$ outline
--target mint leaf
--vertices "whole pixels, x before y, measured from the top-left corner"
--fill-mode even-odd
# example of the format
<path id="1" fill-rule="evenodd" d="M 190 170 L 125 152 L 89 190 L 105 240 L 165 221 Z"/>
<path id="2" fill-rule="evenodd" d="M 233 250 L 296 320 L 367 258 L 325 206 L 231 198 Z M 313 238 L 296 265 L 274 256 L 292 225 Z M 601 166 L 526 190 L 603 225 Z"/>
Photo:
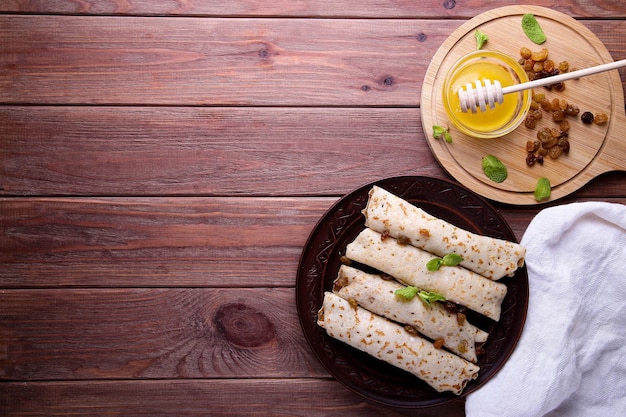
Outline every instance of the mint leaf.
<path id="1" fill-rule="evenodd" d="M 538 180 L 534 193 L 535 198 L 538 202 L 549 199 L 551 194 L 551 187 L 550 182 L 547 178 L 543 177 Z"/>
<path id="2" fill-rule="evenodd" d="M 401 288 L 395 291 L 396 295 L 401 297 L 407 301 L 413 299 L 418 293 L 418 288 L 411 286 L 406 286 L 408 287 Z"/>
<path id="3" fill-rule="evenodd" d="M 447 129 L 439 125 L 433 125 L 433 137 L 436 139 L 440 139 Z"/>
<path id="4" fill-rule="evenodd" d="M 440 301 L 445 301 L 446 297 L 436 292 L 427 291 L 423 290 L 418 291 L 418 295 L 422 301 L 423 301 L 427 304 L 431 304 L 431 302 Z"/>
<path id="5" fill-rule="evenodd" d="M 482 167 L 483 171 L 488 178 L 496 183 L 500 183 L 507 179 L 508 171 L 505 165 L 496 157 L 492 155 L 486 155 L 482 160 Z"/>
<path id="6" fill-rule="evenodd" d="M 475 38 L 476 40 L 477 50 L 478 50 L 482 49 L 483 45 L 488 41 L 488 36 L 483 32 L 477 29 L 476 29 L 474 33 Z"/>
<path id="7" fill-rule="evenodd" d="M 436 139 L 440 139 L 443 137 L 448 143 L 452 143 L 453 140 L 448 128 L 445 128 L 439 125 L 433 125 L 433 137 Z"/>
<path id="8" fill-rule="evenodd" d="M 432 272 L 436 271 L 440 268 L 443 263 L 443 259 L 441 258 L 433 258 L 426 263 L 426 268 L 429 269 L 427 270 Z"/>
<path id="9" fill-rule="evenodd" d="M 547 38 L 542 29 L 540 25 L 536 19 L 533 14 L 528 13 L 523 15 L 521 25 L 524 32 L 529 39 L 536 44 L 541 44 L 545 42 Z"/>
<path id="10" fill-rule="evenodd" d="M 455 253 L 449 253 L 451 254 L 446 254 L 442 259 L 442 261 L 443 265 L 448 266 L 455 266 L 459 264 L 459 263 L 463 261 L 463 256 Z"/>

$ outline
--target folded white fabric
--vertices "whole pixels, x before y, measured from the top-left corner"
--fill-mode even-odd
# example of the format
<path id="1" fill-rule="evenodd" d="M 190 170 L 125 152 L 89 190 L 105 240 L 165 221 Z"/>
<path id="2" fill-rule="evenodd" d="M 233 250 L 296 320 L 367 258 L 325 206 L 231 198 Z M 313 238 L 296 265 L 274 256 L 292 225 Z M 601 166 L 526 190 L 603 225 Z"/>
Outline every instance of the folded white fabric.
<path id="1" fill-rule="evenodd" d="M 531 222 L 521 242 L 527 249 L 526 263 L 528 270 L 530 294 L 527 319 L 519 344 L 502 369 L 483 387 L 466 398 L 466 413 L 467 417 L 602 416 L 626 416 L 626 205 L 598 202 L 585 202 L 563 205 L 544 209 Z"/>

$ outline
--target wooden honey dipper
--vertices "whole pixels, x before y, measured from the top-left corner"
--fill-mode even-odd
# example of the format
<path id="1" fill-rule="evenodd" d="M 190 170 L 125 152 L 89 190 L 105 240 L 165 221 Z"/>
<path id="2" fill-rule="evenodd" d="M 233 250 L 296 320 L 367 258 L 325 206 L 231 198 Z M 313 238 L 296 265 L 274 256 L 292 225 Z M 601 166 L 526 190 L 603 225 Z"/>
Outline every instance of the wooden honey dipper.
<path id="1" fill-rule="evenodd" d="M 485 112 L 487 107 L 494 108 L 496 103 L 502 104 L 505 94 L 511 93 L 542 86 L 550 85 L 567 80 L 579 78 L 590 75 L 626 66 L 626 59 L 622 60 L 561 74 L 502 88 L 501 84 L 497 79 L 492 82 L 486 79 L 484 86 L 480 80 L 476 80 L 473 86 L 471 82 L 466 84 L 465 89 L 462 87 L 457 90 L 462 111 L 466 112 L 471 109 L 472 113 L 476 113 L 478 109 Z"/>

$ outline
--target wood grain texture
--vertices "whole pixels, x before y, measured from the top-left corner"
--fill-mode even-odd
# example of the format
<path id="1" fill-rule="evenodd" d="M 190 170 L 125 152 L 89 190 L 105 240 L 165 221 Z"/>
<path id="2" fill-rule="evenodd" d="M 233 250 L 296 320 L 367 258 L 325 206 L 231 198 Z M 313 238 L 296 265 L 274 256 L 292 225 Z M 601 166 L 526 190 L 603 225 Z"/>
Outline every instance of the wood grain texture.
<path id="1" fill-rule="evenodd" d="M 3 318 L 0 336 L 3 353 L 0 363 L 0 379 L 17 381 L 32 380 L 195 378 L 249 378 L 326 377 L 326 373 L 311 352 L 300 329 L 295 306 L 293 289 L 268 288 L 258 289 L 215 289 L 186 288 L 182 289 L 24 290 L 3 290 L 0 314 Z"/>
<path id="2" fill-rule="evenodd" d="M 418 106 L 426 68 L 435 51 L 463 21 L 333 19 L 244 19 L 135 17 L 131 26 L 124 17 L 54 16 L 0 16 L 0 103 L 131 105 L 257 105 Z M 626 22 L 619 20 L 588 22 L 602 41 L 605 37 L 618 42 L 616 54 L 626 35 Z"/>
<path id="3" fill-rule="evenodd" d="M 0 198 L 0 288 L 34 288 L 195 287 L 254 288 L 294 286 L 297 267 L 302 248 L 315 224 L 337 199 L 332 197 L 318 198 L 190 198 Z M 578 193 L 578 199 L 619 202 L 626 198 L 623 175 L 616 174 L 598 179 Z M 500 208 L 500 212 L 510 225 L 519 242 L 528 224 L 543 206 L 534 209 Z M 602 189 L 615 197 L 598 196 L 598 189 Z M 567 199 L 551 205 L 576 201 Z"/>
<path id="4" fill-rule="evenodd" d="M 318 220 L 336 199 L 332 198 L 188 198 L 67 199 L 0 199 L 0 287 L 10 288 L 47 287 L 170 287 L 175 286 L 210 287 L 293 287 L 300 253 L 309 234 Z"/>
<path id="5" fill-rule="evenodd" d="M 0 16 L 0 55 L 7 58 L 0 63 L 0 101 L 11 103 L 117 104 L 238 105 L 417 105 L 423 72 L 431 53 L 446 37 L 437 22 L 409 20 L 385 21 L 321 19 L 262 19 L 168 18 L 136 17 L 130 26 L 123 17 L 9 16 Z M 458 24 L 450 21 L 451 28 Z"/>
<path id="6" fill-rule="evenodd" d="M 439 18 L 462 17 L 468 18 L 493 8 L 495 4 L 482 0 L 472 0 L 460 1 L 450 0 L 431 2 L 394 1 L 389 3 L 372 0 L 364 0 L 357 2 L 346 0 L 304 0 L 296 2 L 283 0 L 269 2 L 261 0 L 239 0 L 219 3 L 208 1 L 174 0 L 157 2 L 148 0 L 66 0 L 53 2 L 45 0 L 5 0 L 0 5 L 0 11 L 9 12 L 89 14 L 100 15 L 174 15 L 249 16 L 361 17 L 398 17 L 409 18 L 422 17 Z M 605 0 L 592 2 L 585 0 L 558 1 L 553 8 L 576 17 L 601 17 L 612 18 L 626 16 L 621 0 Z M 546 5 L 544 0 L 525 0 L 524 4 Z M 518 3 L 518 1 L 507 0 L 497 2 L 498 7 Z"/>
<path id="7" fill-rule="evenodd" d="M 278 111 L 274 108 L 81 107 L 71 106 L 56 107 L 0 106 L 0 196 L 66 195 L 71 196 L 188 196 L 192 195 L 249 196 L 340 196 L 364 184 L 380 178 L 404 175 L 419 175 L 448 178 L 437 163 L 424 140 L 419 109 L 375 108 L 286 108 Z M 623 184 L 617 175 L 599 180 L 603 188 L 589 188 L 592 198 L 603 192 L 623 194 Z"/>
<path id="8" fill-rule="evenodd" d="M 340 195 L 367 182 L 383 177 L 419 172 L 425 175 L 442 175 L 429 149 L 420 139 L 421 129 L 418 109 L 255 108 L 117 107 L 12 107 L 0 107 L 0 194 L 11 195 L 267 195 Z"/>
<path id="9" fill-rule="evenodd" d="M 46 416 L 56 415 L 89 417 L 141 415 L 158 416 L 255 416 L 280 417 L 289 416 L 316 417 L 340 415 L 366 417 L 441 417 L 464 416 L 464 404 L 462 400 L 438 407 L 421 410 L 401 410 L 369 403 L 337 382 L 325 379 L 311 379 L 291 378 L 287 379 L 206 380 L 82 381 L 8 383 L 0 393 L 0 412 L 4 417 L 23 416 Z"/>

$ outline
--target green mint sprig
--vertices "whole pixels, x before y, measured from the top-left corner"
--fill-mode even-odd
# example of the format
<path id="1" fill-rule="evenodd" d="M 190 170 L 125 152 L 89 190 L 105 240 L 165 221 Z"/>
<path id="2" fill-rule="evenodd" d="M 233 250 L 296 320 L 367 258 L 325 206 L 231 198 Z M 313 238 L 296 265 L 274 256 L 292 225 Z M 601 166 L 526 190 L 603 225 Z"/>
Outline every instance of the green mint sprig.
<path id="1" fill-rule="evenodd" d="M 439 139 L 443 137 L 447 143 L 452 143 L 453 141 L 452 137 L 449 131 L 449 128 L 445 128 L 439 125 L 434 125 L 433 128 L 433 136 L 435 139 Z"/>
<path id="2" fill-rule="evenodd" d="M 493 181 L 497 183 L 501 183 L 506 180 L 508 176 L 508 172 L 507 168 L 498 158 L 493 155 L 486 155 L 482 160 L 482 167 L 483 171 L 488 178 Z"/>
<path id="3" fill-rule="evenodd" d="M 536 44 L 543 44 L 547 39 L 539 23 L 533 14 L 528 13 L 523 15 L 521 25 L 524 32 L 529 39 Z"/>
<path id="4" fill-rule="evenodd" d="M 412 300 L 417 295 L 424 303 L 429 304 L 436 301 L 446 301 L 446 297 L 436 292 L 430 291 L 421 290 L 416 287 L 412 286 L 406 286 L 395 291 L 395 294 L 400 297 L 407 301 Z"/>
<path id="5" fill-rule="evenodd" d="M 442 258 L 436 257 L 430 260 L 426 263 L 426 267 L 429 271 L 433 272 L 437 270 L 442 266 L 455 266 L 464 260 L 461 254 L 451 253 L 446 255 Z"/>
<path id="6" fill-rule="evenodd" d="M 544 177 L 540 177 L 538 181 L 534 192 L 534 196 L 537 202 L 543 201 L 549 199 L 551 194 L 551 185 L 549 179 Z"/>
<path id="7" fill-rule="evenodd" d="M 488 35 L 478 29 L 476 29 L 474 33 L 475 38 L 476 40 L 476 44 L 477 50 L 480 50 L 488 40 Z"/>

